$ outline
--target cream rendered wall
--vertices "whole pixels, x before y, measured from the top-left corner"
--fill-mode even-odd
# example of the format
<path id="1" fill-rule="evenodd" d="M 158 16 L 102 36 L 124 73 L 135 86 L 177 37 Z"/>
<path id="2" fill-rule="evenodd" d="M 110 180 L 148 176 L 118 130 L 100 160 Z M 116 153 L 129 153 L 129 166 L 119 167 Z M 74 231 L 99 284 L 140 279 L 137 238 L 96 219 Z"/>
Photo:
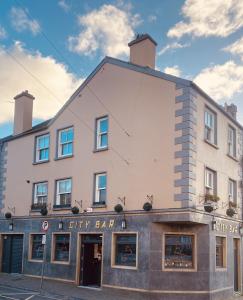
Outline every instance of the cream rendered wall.
<path id="1" fill-rule="evenodd" d="M 91 207 L 93 200 L 93 174 L 97 172 L 106 171 L 108 177 L 107 190 L 108 194 L 107 208 L 96 208 L 97 211 L 108 210 L 113 210 L 114 205 L 118 203 L 117 197 L 126 197 L 126 210 L 132 210 L 141 209 L 146 200 L 146 195 L 154 195 L 153 208 L 160 208 L 181 207 L 180 201 L 174 201 L 174 182 L 175 178 L 174 171 L 175 161 L 174 156 L 175 148 L 174 144 L 175 134 L 175 101 L 176 91 L 174 83 L 106 63 L 103 68 L 99 71 L 91 81 L 89 85 L 109 110 L 108 112 L 87 87 L 81 93 L 58 117 L 48 130 L 11 141 L 8 145 L 8 155 L 5 210 L 9 207 L 16 206 L 16 215 L 28 215 L 32 199 L 32 186 L 34 182 L 49 180 L 48 201 L 53 204 L 55 191 L 54 181 L 60 178 L 73 177 L 72 202 L 83 200 L 83 208 Z M 74 157 L 55 161 L 56 145 L 56 134 L 57 130 L 69 126 L 74 126 Z M 109 114 L 109 151 L 94 153 L 94 138 L 95 118 Z M 50 162 L 42 164 L 33 165 L 34 140 L 36 135 L 42 134 L 50 132 L 51 147 L 50 152 Z M 114 119 L 112 115 L 118 120 L 122 127 L 126 129 L 130 136 L 127 136 Z M 120 156 L 126 159 L 129 163 L 124 162 Z M 25 180 L 30 180 L 29 184 Z"/>
<path id="2" fill-rule="evenodd" d="M 196 170 L 196 202 L 197 208 L 203 209 L 202 204 L 199 203 L 201 197 L 205 192 L 204 185 L 205 183 L 204 170 L 206 166 L 217 172 L 217 193 L 221 200 L 218 202 L 219 208 L 216 212 L 224 215 L 228 206 L 228 179 L 230 178 L 237 181 L 237 185 L 238 203 L 241 207 L 242 203 L 241 188 L 241 180 L 242 173 L 240 165 L 240 161 L 235 161 L 227 155 L 228 131 L 228 125 L 230 125 L 236 129 L 237 155 L 237 159 L 240 160 L 242 154 L 241 137 L 240 139 L 241 133 L 239 128 L 217 108 L 199 95 L 197 98 L 197 146 L 196 161 L 197 165 Z M 204 116 L 205 106 L 207 106 L 217 114 L 217 144 L 218 148 L 215 148 L 204 141 Z M 241 216 L 239 208 L 239 217 Z"/>

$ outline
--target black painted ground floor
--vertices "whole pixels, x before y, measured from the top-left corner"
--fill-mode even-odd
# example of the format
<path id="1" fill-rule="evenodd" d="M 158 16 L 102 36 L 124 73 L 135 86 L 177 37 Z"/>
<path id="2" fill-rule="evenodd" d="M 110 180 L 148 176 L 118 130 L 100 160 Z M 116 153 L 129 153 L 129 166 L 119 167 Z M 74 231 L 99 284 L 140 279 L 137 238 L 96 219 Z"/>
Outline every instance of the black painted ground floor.
<path id="1" fill-rule="evenodd" d="M 238 220 L 216 216 L 193 210 L 174 210 L 146 212 L 138 211 L 119 215 L 114 213 L 98 214 L 93 213 L 77 215 L 17 217 L 10 220 L 0 219 L 0 264 L 1 272 L 10 273 L 22 273 L 32 276 L 41 276 L 71 282 L 77 285 L 93 287 L 105 287 L 138 291 L 142 293 L 150 292 L 154 299 L 226 299 L 242 291 L 242 244 L 240 232 L 241 224 Z"/>

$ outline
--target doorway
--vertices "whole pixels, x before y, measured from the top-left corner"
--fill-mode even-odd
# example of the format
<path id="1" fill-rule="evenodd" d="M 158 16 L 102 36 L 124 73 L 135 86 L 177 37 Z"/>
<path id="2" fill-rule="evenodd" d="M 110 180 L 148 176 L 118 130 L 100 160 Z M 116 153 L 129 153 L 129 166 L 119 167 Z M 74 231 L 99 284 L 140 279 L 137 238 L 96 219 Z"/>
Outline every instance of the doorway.
<path id="1" fill-rule="evenodd" d="M 235 238 L 236 239 L 233 239 L 234 258 L 234 292 L 240 292 L 241 271 L 240 264 L 240 240 Z"/>
<path id="2" fill-rule="evenodd" d="M 80 285 L 85 286 L 97 288 L 101 286 L 101 278 L 102 256 L 102 235 L 98 234 L 82 234 L 81 237 L 80 270 Z"/>
<path id="3" fill-rule="evenodd" d="M 9 273 L 22 273 L 22 269 L 23 251 L 23 235 L 3 235 L 3 239 L 2 258 L 2 272 Z"/>

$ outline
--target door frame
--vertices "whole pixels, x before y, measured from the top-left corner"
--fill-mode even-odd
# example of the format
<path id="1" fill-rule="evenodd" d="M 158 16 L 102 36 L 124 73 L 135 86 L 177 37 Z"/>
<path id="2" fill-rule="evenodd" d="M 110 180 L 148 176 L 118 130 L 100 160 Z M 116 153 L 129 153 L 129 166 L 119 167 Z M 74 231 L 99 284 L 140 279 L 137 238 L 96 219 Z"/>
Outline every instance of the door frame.
<path id="1" fill-rule="evenodd" d="M 100 288 L 102 287 L 103 283 L 103 262 L 104 244 L 104 233 L 102 232 L 78 232 L 77 244 L 76 263 L 76 279 L 75 281 L 77 286 L 83 287 L 85 286 L 80 285 L 80 281 L 81 265 L 81 249 L 82 239 L 82 235 L 99 235 L 103 237 L 101 237 L 102 245 L 102 251 L 101 270 L 101 277 Z"/>
<path id="2" fill-rule="evenodd" d="M 234 291 L 235 294 L 241 293 L 242 289 L 242 273 L 241 260 L 242 262 L 241 255 L 241 240 L 242 239 L 233 237 L 233 253 L 235 250 L 235 241 L 237 244 L 237 252 L 238 250 L 237 256 L 238 264 L 237 268 L 238 276 L 238 291 Z M 233 278 L 235 281 L 235 261 L 234 262 L 234 271 Z M 235 258 L 235 252 L 233 256 L 235 260 Z"/>
<path id="3" fill-rule="evenodd" d="M 21 232 L 2 232 L 4 233 L 0 233 L 0 272 L 2 272 L 2 264 L 3 250 L 4 236 L 7 235 L 21 235 L 23 236 L 23 240 L 22 257 L 22 261 L 21 274 L 23 274 L 24 266 L 24 250 L 25 244 L 24 246 L 25 240 L 25 233 Z"/>

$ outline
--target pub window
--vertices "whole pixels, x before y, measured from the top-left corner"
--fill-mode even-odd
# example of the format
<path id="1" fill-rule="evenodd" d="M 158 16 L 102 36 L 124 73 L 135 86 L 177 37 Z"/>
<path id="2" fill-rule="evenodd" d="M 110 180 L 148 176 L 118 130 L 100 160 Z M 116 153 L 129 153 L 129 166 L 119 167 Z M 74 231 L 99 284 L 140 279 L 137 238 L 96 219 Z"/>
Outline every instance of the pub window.
<path id="1" fill-rule="evenodd" d="M 237 194 L 236 181 L 235 181 L 231 179 L 229 179 L 228 184 L 228 191 L 229 201 L 234 202 L 236 205 L 237 203 Z"/>
<path id="2" fill-rule="evenodd" d="M 34 186 L 34 192 L 33 207 L 42 207 L 42 205 L 47 203 L 48 189 L 48 183 L 46 182 L 41 182 L 39 183 L 35 183 Z"/>
<path id="3" fill-rule="evenodd" d="M 69 260 L 70 239 L 70 235 L 68 234 L 56 234 L 54 235 L 53 248 L 53 261 L 62 262 L 68 262 Z"/>
<path id="4" fill-rule="evenodd" d="M 217 179 L 216 172 L 208 168 L 206 168 L 205 171 L 205 194 L 216 195 L 217 191 Z"/>
<path id="5" fill-rule="evenodd" d="M 55 206 L 64 207 L 70 207 L 71 205 L 71 198 L 72 182 L 71 178 L 69 178 L 67 179 L 57 180 L 56 183 L 56 199 Z"/>
<path id="6" fill-rule="evenodd" d="M 43 135 L 36 137 L 35 143 L 35 162 L 41 162 L 48 161 L 49 159 L 49 152 L 50 142 L 50 138 L 49 134 L 44 134 L 46 135 Z"/>
<path id="7" fill-rule="evenodd" d="M 95 174 L 95 195 L 94 204 L 104 204 L 106 203 L 107 193 L 107 174 L 105 173 L 98 173 L 100 174 Z"/>
<path id="8" fill-rule="evenodd" d="M 114 248 L 115 246 L 114 252 L 113 265 L 120 266 L 136 268 L 137 266 L 137 235 L 135 234 L 115 234 L 114 237 Z"/>
<path id="9" fill-rule="evenodd" d="M 100 150 L 107 149 L 108 145 L 108 117 L 103 117 L 96 120 L 96 150 Z"/>
<path id="10" fill-rule="evenodd" d="M 73 154 L 73 127 L 68 128 L 64 129 L 58 131 L 58 158 L 66 157 L 74 155 Z"/>
<path id="11" fill-rule="evenodd" d="M 221 237 L 217 236 L 216 239 L 216 268 L 226 268 L 226 239 L 225 237 Z"/>
<path id="12" fill-rule="evenodd" d="M 228 126 L 228 154 L 233 157 L 236 157 L 236 132 L 235 128 L 234 128 L 230 126 Z"/>
<path id="13" fill-rule="evenodd" d="M 217 122 L 216 114 L 212 111 L 210 109 L 206 108 L 204 115 L 205 136 L 205 140 L 212 144 L 217 144 Z"/>
<path id="14" fill-rule="evenodd" d="M 42 261 L 43 260 L 44 246 L 42 243 L 42 238 L 43 234 L 32 234 L 30 238 L 31 238 L 30 246 L 31 244 L 30 253 L 30 259 L 34 260 L 38 260 Z"/>
<path id="15" fill-rule="evenodd" d="M 195 244 L 194 235 L 172 234 L 166 234 L 165 237 L 165 249 L 164 268 L 167 269 L 194 269 L 195 267 L 195 251 L 194 246 Z"/>

